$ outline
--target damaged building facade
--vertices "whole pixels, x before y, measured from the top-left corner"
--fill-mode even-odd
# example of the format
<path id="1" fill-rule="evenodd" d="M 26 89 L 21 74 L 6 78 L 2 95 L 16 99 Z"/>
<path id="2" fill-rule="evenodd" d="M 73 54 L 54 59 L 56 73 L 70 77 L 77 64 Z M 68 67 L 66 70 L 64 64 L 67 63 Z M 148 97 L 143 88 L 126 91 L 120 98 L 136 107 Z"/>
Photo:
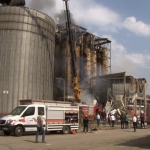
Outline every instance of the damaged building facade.
<path id="1" fill-rule="evenodd" d="M 120 72 L 122 73 L 117 73 L 113 74 L 103 75 L 91 78 L 90 87 L 90 91 L 92 92 L 99 103 L 107 107 L 107 105 L 109 110 L 110 108 L 110 111 L 114 109 L 117 109 L 119 113 L 128 113 L 128 111 L 132 110 L 132 109 L 136 111 L 137 115 L 138 114 L 142 111 L 146 112 L 146 108 L 147 102 L 146 94 L 147 82 L 145 78 L 135 78 L 132 76 L 127 76 L 125 72 Z"/>
<path id="2" fill-rule="evenodd" d="M 146 94 L 147 82 L 145 78 L 135 78 L 132 76 L 127 76 L 125 72 L 111 74 L 111 41 L 106 38 L 101 38 L 88 32 L 85 28 L 72 24 L 71 28 L 73 35 L 74 46 L 76 57 L 76 65 L 77 73 L 79 81 L 79 85 L 82 90 L 81 95 L 81 102 L 85 102 L 89 105 L 88 98 L 96 100 L 98 105 L 108 106 L 108 112 L 113 109 L 117 109 L 119 113 L 126 113 L 133 109 L 138 113 L 141 111 L 146 111 L 146 107 L 145 107 L 147 103 L 146 98 Z M 54 99 L 59 100 L 64 100 L 69 101 L 74 98 L 73 93 L 73 83 L 72 70 L 70 49 L 69 44 L 69 40 L 67 32 L 65 25 L 57 25 L 57 29 L 55 41 L 55 45 L 54 78 L 55 76 L 54 83 Z"/>
<path id="3" fill-rule="evenodd" d="M 111 67 L 111 41 L 106 38 L 101 38 L 86 31 L 86 29 L 73 24 L 71 26 L 71 30 L 73 35 L 73 39 L 75 52 L 76 60 L 76 66 L 80 89 L 81 87 L 82 91 L 87 89 L 89 89 L 89 79 L 96 76 L 103 75 L 110 73 Z M 70 49 L 69 44 L 69 40 L 67 32 L 65 25 L 57 25 L 56 39 L 55 49 L 54 76 L 55 76 L 54 83 L 54 99 L 63 100 L 65 95 L 65 100 L 68 101 L 72 99 L 73 99 L 73 83 L 71 59 Z"/>

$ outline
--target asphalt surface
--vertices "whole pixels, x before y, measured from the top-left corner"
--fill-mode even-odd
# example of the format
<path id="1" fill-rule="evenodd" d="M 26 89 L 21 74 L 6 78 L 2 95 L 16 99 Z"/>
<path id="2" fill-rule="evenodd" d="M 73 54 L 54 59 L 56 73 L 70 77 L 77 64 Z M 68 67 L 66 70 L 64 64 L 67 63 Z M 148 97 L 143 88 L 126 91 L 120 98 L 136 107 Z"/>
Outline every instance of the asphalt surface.
<path id="1" fill-rule="evenodd" d="M 133 129 L 124 129 L 114 128 L 110 128 L 107 130 L 99 130 L 99 131 L 86 134 L 87 133 L 67 134 L 69 135 L 57 134 L 47 134 L 46 137 L 46 143 L 35 143 L 35 135 L 25 135 L 21 137 L 9 136 L 4 136 L 2 133 L 0 136 L 0 150 L 150 150 L 150 129 L 137 129 L 137 132 L 133 132 Z M 41 139 L 41 134 L 39 137 L 39 142 Z"/>

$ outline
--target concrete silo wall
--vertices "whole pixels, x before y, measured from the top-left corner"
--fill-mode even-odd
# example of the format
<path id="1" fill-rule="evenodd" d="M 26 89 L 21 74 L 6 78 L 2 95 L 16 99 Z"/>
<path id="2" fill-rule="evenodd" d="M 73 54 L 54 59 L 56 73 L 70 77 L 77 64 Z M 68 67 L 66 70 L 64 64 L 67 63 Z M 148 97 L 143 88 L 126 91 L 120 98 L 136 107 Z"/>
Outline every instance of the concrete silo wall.
<path id="1" fill-rule="evenodd" d="M 55 40 L 55 24 L 53 20 L 48 16 L 38 11 L 23 7 L 10 7 L 0 7 L 0 113 L 10 112 L 12 109 L 18 105 L 18 99 L 53 99 L 53 73 Z"/>
<path id="2" fill-rule="evenodd" d="M 101 51 L 101 59 L 102 57 L 101 64 L 101 74 L 103 75 L 108 74 L 108 49 L 106 48 L 102 48 Z"/>
<path id="3" fill-rule="evenodd" d="M 94 51 L 91 51 L 91 77 L 93 77 L 97 76 L 97 58 L 96 51 L 92 50 Z"/>
<path id="4" fill-rule="evenodd" d="M 65 86 L 66 86 L 65 88 L 66 98 L 72 94 L 72 66 L 71 59 L 70 48 L 68 43 L 69 39 L 67 35 L 66 40 L 67 41 L 62 44 L 62 65 L 61 63 L 62 69 L 62 77 L 65 81 Z M 64 93 L 62 92 L 64 92 L 64 88 L 62 88 L 61 91 L 62 95 L 61 93 L 61 96 L 64 97 Z"/>
<path id="5" fill-rule="evenodd" d="M 88 79 L 91 77 L 91 52 L 89 48 L 86 48 L 84 51 L 84 56 L 85 54 L 84 58 L 85 56 L 85 68 L 84 66 L 85 72 L 85 78 Z"/>
<path id="6" fill-rule="evenodd" d="M 100 76 L 101 74 L 101 58 L 102 60 L 101 55 L 100 49 L 98 50 L 97 51 L 97 76 Z"/>

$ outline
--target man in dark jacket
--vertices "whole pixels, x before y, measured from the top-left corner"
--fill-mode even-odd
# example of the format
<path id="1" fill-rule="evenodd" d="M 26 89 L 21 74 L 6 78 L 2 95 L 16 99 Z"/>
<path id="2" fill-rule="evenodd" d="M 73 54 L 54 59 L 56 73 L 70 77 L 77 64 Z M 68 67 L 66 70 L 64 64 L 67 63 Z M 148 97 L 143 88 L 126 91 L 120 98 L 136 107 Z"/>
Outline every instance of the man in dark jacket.
<path id="1" fill-rule="evenodd" d="M 87 133 L 88 131 L 88 124 L 89 120 L 86 114 L 85 117 L 83 120 L 84 129 L 83 132 Z M 85 130 L 86 130 L 86 131 L 85 132 Z"/>
<path id="2" fill-rule="evenodd" d="M 129 116 L 126 112 L 125 119 L 125 127 L 126 129 L 129 128 L 128 122 L 129 120 Z"/>
<path id="3" fill-rule="evenodd" d="M 122 113 L 120 117 L 121 125 L 121 129 L 124 129 L 125 119 L 125 118 L 123 114 Z"/>
<path id="4" fill-rule="evenodd" d="M 140 116 L 141 124 L 141 128 L 143 128 L 143 125 L 145 129 L 145 124 L 144 123 L 145 117 L 143 112 L 141 112 Z"/>

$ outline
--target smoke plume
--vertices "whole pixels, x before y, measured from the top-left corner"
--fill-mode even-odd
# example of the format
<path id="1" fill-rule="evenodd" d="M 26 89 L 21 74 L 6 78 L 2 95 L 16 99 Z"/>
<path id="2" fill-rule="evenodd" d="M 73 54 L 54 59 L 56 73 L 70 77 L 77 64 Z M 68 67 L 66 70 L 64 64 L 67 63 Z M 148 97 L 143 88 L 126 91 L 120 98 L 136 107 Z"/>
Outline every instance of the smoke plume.
<path id="1" fill-rule="evenodd" d="M 46 8 L 50 10 L 53 9 L 54 9 L 56 2 L 55 4 L 55 0 L 31 0 L 28 5 L 29 6 L 32 8 L 39 10 L 42 10 Z"/>
<path id="2" fill-rule="evenodd" d="M 41 11 L 47 14 L 51 17 L 56 21 L 56 18 L 59 18 L 59 24 L 62 24 L 66 22 L 66 17 L 65 10 L 60 10 L 60 12 L 56 11 L 56 1 L 54 0 L 29 0 L 31 1 L 26 0 L 27 6 L 34 9 Z M 75 24 L 75 20 L 72 13 L 71 14 L 71 9 L 70 12 L 71 22 Z M 62 1 L 61 1 L 62 3 L 64 2 Z"/>
<path id="3" fill-rule="evenodd" d="M 66 22 L 67 20 L 66 16 L 66 12 L 62 10 L 61 11 L 61 12 L 55 14 L 55 18 L 59 18 L 59 24 L 62 24 Z M 71 23 L 75 24 L 75 18 L 74 20 L 73 15 L 74 14 L 70 13 L 71 21 Z"/>
<path id="4" fill-rule="evenodd" d="M 93 93 L 89 93 L 91 92 L 87 89 L 83 91 L 82 91 L 80 96 L 81 102 L 84 102 L 88 105 L 95 105 L 94 102 L 95 99 L 93 95 L 91 94 Z"/>

